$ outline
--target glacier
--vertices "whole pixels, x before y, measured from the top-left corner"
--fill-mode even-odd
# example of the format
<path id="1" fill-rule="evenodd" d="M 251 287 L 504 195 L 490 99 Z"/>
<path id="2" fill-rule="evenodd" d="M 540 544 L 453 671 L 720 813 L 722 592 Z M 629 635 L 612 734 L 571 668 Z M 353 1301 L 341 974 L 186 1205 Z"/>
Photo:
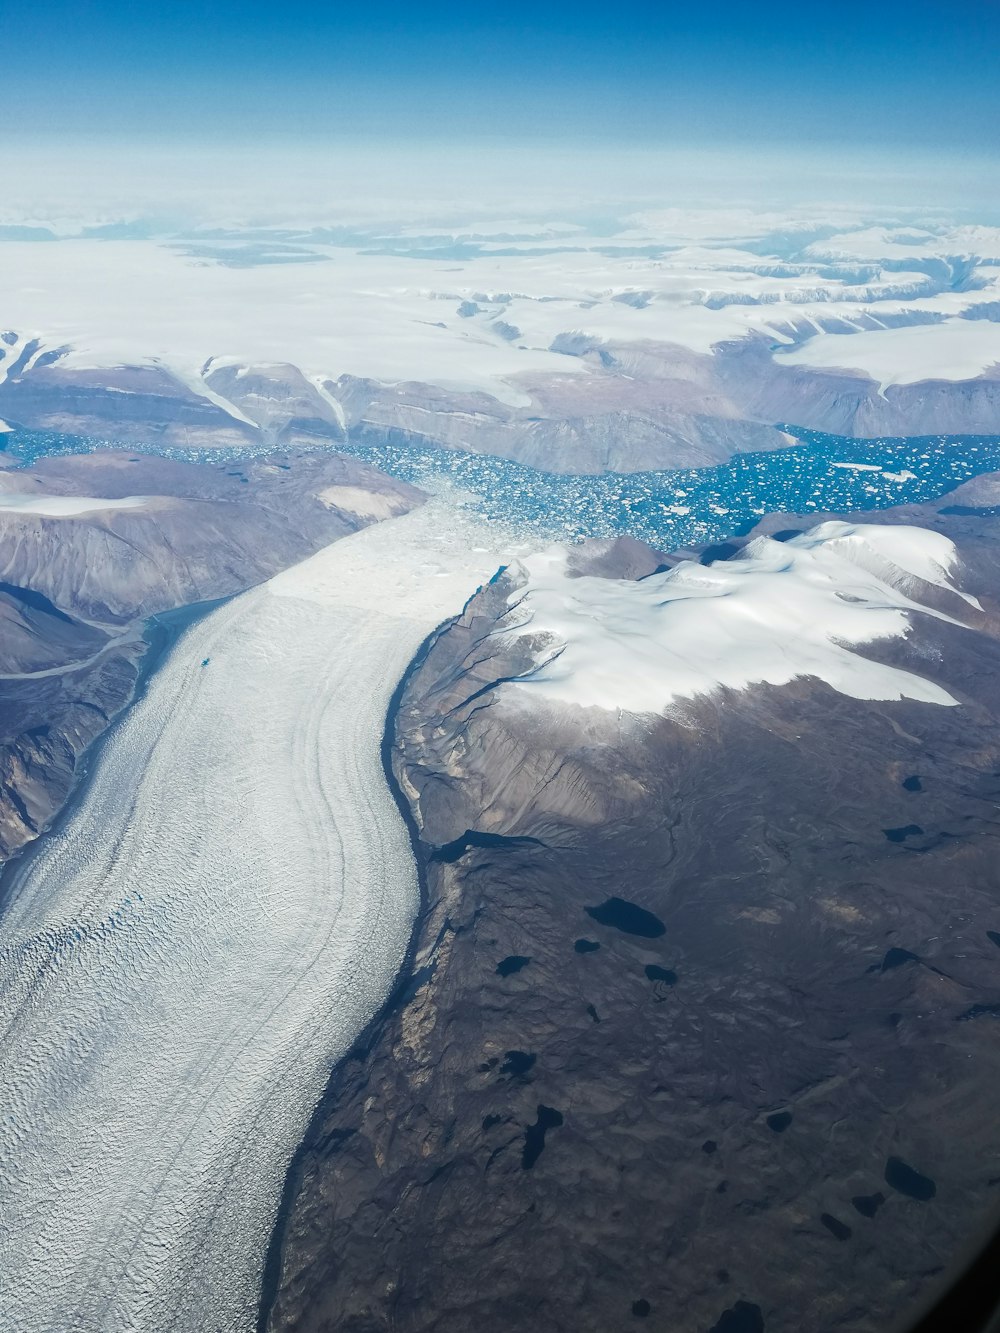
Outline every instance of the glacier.
<path id="1" fill-rule="evenodd" d="M 140 700 L 111 732 L 72 814 L 17 871 L 0 924 L 0 1161 L 0 1264 L 4 1277 L 4 1326 L 22 1333 L 249 1332 L 255 1325 L 261 1271 L 288 1164 L 333 1067 L 384 1003 L 406 950 L 419 899 L 418 875 L 405 825 L 384 774 L 380 747 L 391 697 L 419 646 L 498 567 L 497 537 L 441 500 L 411 514 L 366 528 L 210 613 L 182 636 Z"/>

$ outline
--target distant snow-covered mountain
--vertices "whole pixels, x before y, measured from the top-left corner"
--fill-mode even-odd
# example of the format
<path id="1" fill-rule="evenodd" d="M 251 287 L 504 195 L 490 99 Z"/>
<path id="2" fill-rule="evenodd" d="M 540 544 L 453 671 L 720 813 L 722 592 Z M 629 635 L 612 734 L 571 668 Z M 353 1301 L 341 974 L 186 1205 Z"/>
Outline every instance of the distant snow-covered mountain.
<path id="1" fill-rule="evenodd" d="M 737 450 L 782 447 L 777 421 L 855 435 L 1000 432 L 1000 229 L 968 226 L 905 227 L 866 223 L 817 239 L 815 229 L 777 231 L 773 215 L 741 219 L 738 233 L 725 236 L 725 221 L 647 214 L 624 218 L 610 237 L 567 228 L 426 235 L 334 235 L 329 229 L 211 232 L 128 239 L 75 235 L 40 243 L 16 227 L 0 245 L 0 419 L 24 427 L 197 446 L 358 436 L 485 451 L 564 472 L 715 463 Z"/>

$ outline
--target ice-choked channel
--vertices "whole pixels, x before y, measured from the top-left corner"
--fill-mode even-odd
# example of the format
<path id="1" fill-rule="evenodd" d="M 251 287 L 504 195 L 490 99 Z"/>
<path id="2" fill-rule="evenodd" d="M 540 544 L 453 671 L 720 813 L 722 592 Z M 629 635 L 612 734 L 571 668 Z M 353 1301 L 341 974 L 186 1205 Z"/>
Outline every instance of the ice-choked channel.
<path id="1" fill-rule="evenodd" d="M 185 634 L 137 706 L 110 737 L 80 805 L 61 831 L 25 866 L 0 925 L 0 1222 L 3 1328 L 23 1333 L 117 1333 L 122 1330 L 242 1333 L 253 1326 L 262 1263 L 287 1164 L 333 1064 L 382 1003 L 401 962 L 418 901 L 418 883 L 407 832 L 385 781 L 379 748 L 390 696 L 419 645 L 500 563 L 482 529 L 438 503 L 353 535 L 216 611 Z"/>

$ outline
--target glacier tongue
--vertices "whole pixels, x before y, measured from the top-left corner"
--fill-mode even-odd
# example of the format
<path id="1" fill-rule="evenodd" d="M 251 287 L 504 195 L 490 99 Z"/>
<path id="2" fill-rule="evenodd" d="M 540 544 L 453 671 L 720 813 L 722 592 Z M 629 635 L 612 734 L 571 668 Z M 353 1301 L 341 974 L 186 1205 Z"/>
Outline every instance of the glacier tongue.
<path id="1" fill-rule="evenodd" d="M 390 695 L 424 637 L 493 573 L 499 561 L 486 534 L 437 501 L 411 515 L 367 528 L 214 612 L 182 637 L 141 700 L 111 734 L 77 810 L 20 872 L 0 924 L 0 1079 L 2 1086 L 0 1211 L 5 1325 L 22 1333 L 116 1333 L 120 1330 L 240 1333 L 254 1326 L 262 1265 L 288 1162 L 330 1071 L 385 999 L 405 951 L 418 900 L 418 882 L 407 833 L 384 777 L 379 749 Z"/>
<path id="2" fill-rule="evenodd" d="M 704 566 L 689 561 L 638 582 L 570 576 L 564 548 L 552 548 L 523 562 L 508 621 L 498 632 L 508 637 L 538 636 L 535 668 L 506 688 L 567 703 L 639 713 L 660 713 L 679 700 L 700 697 L 720 688 L 743 689 L 754 683 L 785 684 L 798 677 L 815 676 L 848 696 L 863 699 L 913 699 L 946 706 L 958 703 L 945 689 L 919 675 L 866 658 L 853 649 L 879 640 L 906 637 L 914 613 L 922 612 L 947 621 L 952 618 L 920 599 L 935 589 L 948 595 L 958 608 L 979 612 L 978 602 L 952 586 L 949 575 L 958 557 L 951 541 L 922 528 L 829 522 L 784 543 L 763 536 L 752 541 L 739 558 Z"/>

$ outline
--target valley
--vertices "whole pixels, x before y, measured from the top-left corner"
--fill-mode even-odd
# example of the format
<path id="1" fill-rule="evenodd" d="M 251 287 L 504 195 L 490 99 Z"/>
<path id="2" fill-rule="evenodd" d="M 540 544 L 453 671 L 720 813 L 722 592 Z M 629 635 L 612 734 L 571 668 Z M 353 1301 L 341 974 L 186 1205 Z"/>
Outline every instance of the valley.
<path id="1" fill-rule="evenodd" d="M 287 1166 L 329 1074 L 385 1000 L 403 959 L 420 898 L 408 834 L 382 770 L 381 739 L 390 698 L 422 640 L 493 572 L 499 557 L 487 534 L 438 505 L 347 537 L 204 616 L 177 639 L 139 700 L 110 732 L 76 806 L 33 853 L 8 869 L 0 930 L 2 1066 L 8 1106 L 0 1132 L 6 1170 L 1 1190 L 6 1314 L 23 1333 L 61 1333 L 71 1323 L 101 1330 L 198 1328 L 210 1333 L 253 1329 L 261 1269 Z"/>

